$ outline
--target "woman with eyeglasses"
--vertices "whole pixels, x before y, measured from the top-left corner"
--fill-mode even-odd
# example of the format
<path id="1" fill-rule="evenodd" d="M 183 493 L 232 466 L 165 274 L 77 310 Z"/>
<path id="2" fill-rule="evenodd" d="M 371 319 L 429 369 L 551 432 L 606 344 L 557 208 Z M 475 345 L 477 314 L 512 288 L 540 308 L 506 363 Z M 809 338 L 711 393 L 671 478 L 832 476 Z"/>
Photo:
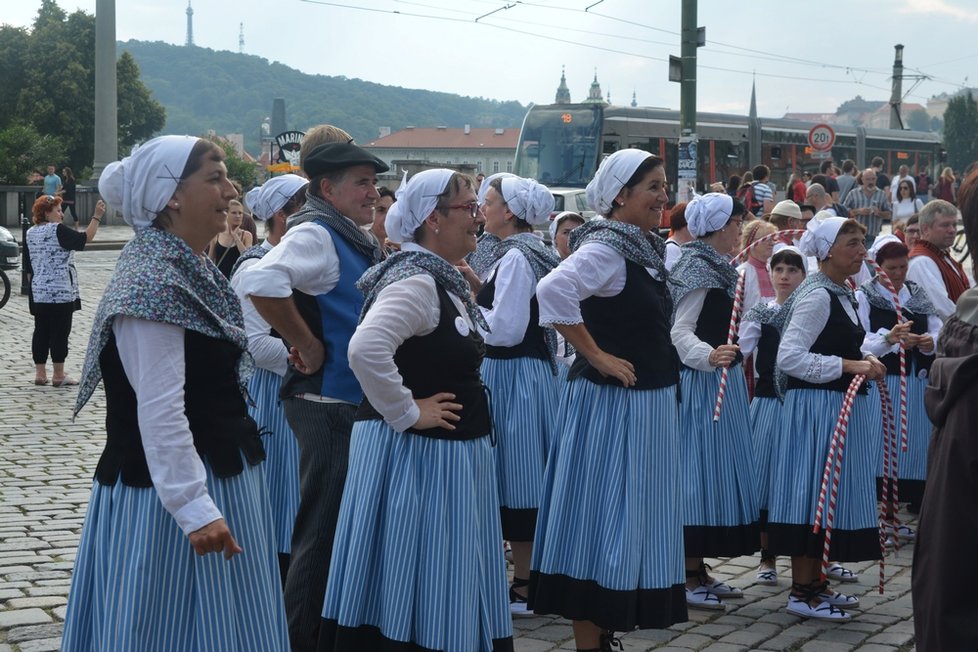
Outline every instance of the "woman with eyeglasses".
<path id="1" fill-rule="evenodd" d="M 482 209 L 486 220 L 486 231 L 500 239 L 493 252 L 485 283 L 477 294 L 477 300 L 483 311 L 490 329 L 485 335 L 487 349 L 481 372 L 492 396 L 491 409 L 497 441 L 495 452 L 503 536 L 512 546 L 514 577 L 509 596 L 514 615 L 527 615 L 526 602 L 533 539 L 548 448 L 553 435 L 558 398 L 556 375 L 557 338 L 554 329 L 539 326 L 539 309 L 536 293 L 537 283 L 560 263 L 558 256 L 532 229 L 548 224 L 555 200 L 549 189 L 532 180 L 511 176 L 491 180 Z"/>
<path id="2" fill-rule="evenodd" d="M 62 197 L 43 194 L 32 206 L 32 220 L 34 224 L 28 231 L 26 239 L 27 249 L 26 271 L 30 280 L 29 309 L 34 318 L 35 324 L 32 340 L 32 355 L 35 366 L 35 385 L 43 386 L 49 383 L 56 387 L 77 385 L 78 381 L 67 376 L 64 369 L 72 323 L 73 313 L 81 308 L 77 271 L 74 264 L 74 252 L 82 250 L 94 239 L 105 211 L 105 204 L 100 199 L 96 205 L 95 213 L 84 232 L 78 232 L 63 224 Z M 49 382 L 46 368 L 49 355 L 53 364 L 53 374 Z"/>
<path id="3" fill-rule="evenodd" d="M 906 179 L 899 182 L 897 193 L 897 201 L 892 204 L 892 214 L 891 219 L 895 222 L 899 220 L 907 220 L 912 216 L 918 214 L 923 207 L 923 202 L 917 198 L 915 190 L 910 180 Z"/>
<path id="4" fill-rule="evenodd" d="M 366 296 L 361 320 L 349 343 L 349 363 L 365 393 L 351 433 L 348 472 L 342 498 L 320 628 L 318 650 L 437 650 L 445 652 L 488 652 L 512 649 L 512 621 L 506 601 L 506 576 L 499 517 L 489 401 L 479 371 L 485 346 L 480 331 L 486 323 L 455 263 L 474 250 L 482 219 L 471 178 L 451 170 L 433 169 L 414 174 L 400 189 L 384 224 L 388 238 L 401 244 L 401 250 L 367 271 L 357 283 Z"/>
<path id="5" fill-rule="evenodd" d="M 740 366 L 743 360 L 738 344 L 726 344 L 738 273 L 725 255 L 739 242 L 745 206 L 725 194 L 711 193 L 693 199 L 686 208 L 687 225 L 695 240 L 683 246 L 683 255 L 671 271 L 670 288 L 676 306 L 671 336 L 682 362 L 680 420 L 683 444 L 683 491 L 684 535 L 686 562 L 686 600 L 691 608 L 724 609 L 724 598 L 742 598 L 742 591 L 709 575 L 704 557 L 733 557 L 753 554 L 759 547 L 759 512 L 754 481 L 754 468 L 746 380 Z M 718 421 L 713 418 L 723 368 L 729 368 L 725 395 Z"/>

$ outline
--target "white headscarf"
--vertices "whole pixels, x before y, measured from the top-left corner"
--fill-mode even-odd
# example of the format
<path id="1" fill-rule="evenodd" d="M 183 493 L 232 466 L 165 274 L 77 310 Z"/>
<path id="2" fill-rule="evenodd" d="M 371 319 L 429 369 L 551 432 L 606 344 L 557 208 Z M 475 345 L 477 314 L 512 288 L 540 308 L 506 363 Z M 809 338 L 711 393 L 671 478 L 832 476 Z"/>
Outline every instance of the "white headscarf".
<path id="1" fill-rule="evenodd" d="M 825 260 L 837 237 L 842 225 L 846 222 L 846 218 L 839 217 L 826 210 L 821 210 L 807 224 L 806 232 L 802 235 L 798 242 L 799 248 L 805 256 L 814 256 L 820 261 Z"/>
<path id="2" fill-rule="evenodd" d="M 388 210 L 385 220 L 385 229 L 389 239 L 393 242 L 400 244 L 414 241 L 414 233 L 434 210 L 437 206 L 439 195 L 445 192 L 454 171 L 447 169 L 429 169 L 416 174 L 401 184 L 395 194 L 396 201 Z"/>
<path id="3" fill-rule="evenodd" d="M 516 176 L 515 174 L 504 172 L 499 172 L 484 178 L 477 192 L 477 200 L 480 207 L 484 205 L 486 200 L 486 194 L 492 181 L 496 179 L 502 179 Z"/>
<path id="4" fill-rule="evenodd" d="M 98 182 L 99 193 L 110 207 L 121 212 L 125 221 L 136 229 L 147 228 L 171 199 L 176 189 L 191 152 L 199 137 L 167 135 L 155 138 L 134 149 L 131 155 L 120 161 L 110 163 L 103 171 Z"/>
<path id="5" fill-rule="evenodd" d="M 695 197 L 686 205 L 685 216 L 690 234 L 698 238 L 721 229 L 731 220 L 733 208 L 733 200 L 727 193 L 709 193 Z"/>
<path id="6" fill-rule="evenodd" d="M 284 207 L 291 197 L 295 195 L 302 187 L 308 184 L 308 179 L 294 174 L 286 174 L 269 179 L 265 184 L 249 191 L 245 197 L 245 202 L 252 212 L 255 219 L 264 221 L 272 218 L 275 213 Z"/>
<path id="7" fill-rule="evenodd" d="M 897 236 L 890 234 L 884 234 L 880 233 L 875 239 L 867 253 L 867 258 L 871 259 L 875 261 L 878 253 L 881 248 L 886 245 L 893 242 L 904 244 Z"/>
<path id="8" fill-rule="evenodd" d="M 784 242 L 778 242 L 773 247 L 772 252 L 772 256 L 767 260 L 766 265 L 769 273 L 773 272 L 772 265 L 772 260 L 775 254 L 785 251 L 793 252 L 802 258 L 803 263 L 802 272 L 807 275 L 807 270 L 804 265 L 805 255 L 796 246 L 783 243 Z"/>
<path id="9" fill-rule="evenodd" d="M 516 217 L 521 219 L 533 226 L 539 226 L 548 222 L 555 205 L 554 197 L 548 188 L 531 179 L 516 177 L 506 177 L 501 180 L 502 197 L 508 208 Z"/>
<path id="10" fill-rule="evenodd" d="M 563 211 L 555 216 L 553 220 L 550 223 L 549 230 L 551 242 L 553 242 L 562 222 L 571 217 L 577 218 L 583 222 L 586 222 L 585 218 L 575 211 Z"/>
<path id="11" fill-rule="evenodd" d="M 623 149 L 612 154 L 601 163 L 593 178 L 586 188 L 586 195 L 589 205 L 600 215 L 605 216 L 610 215 L 614 200 L 619 194 L 641 164 L 652 155 L 648 152 L 638 149 Z"/>

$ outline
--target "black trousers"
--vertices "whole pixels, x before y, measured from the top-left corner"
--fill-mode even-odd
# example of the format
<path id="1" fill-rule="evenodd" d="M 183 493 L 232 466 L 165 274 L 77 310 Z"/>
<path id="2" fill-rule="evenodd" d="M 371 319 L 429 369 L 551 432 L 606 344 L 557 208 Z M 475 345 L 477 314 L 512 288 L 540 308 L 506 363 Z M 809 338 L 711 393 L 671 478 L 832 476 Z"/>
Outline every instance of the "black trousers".
<path id="1" fill-rule="evenodd" d="M 285 586 L 284 597 L 292 652 L 315 651 L 317 645 L 333 542 L 347 470 L 351 432 L 357 406 L 344 403 L 320 403 L 297 398 L 283 400 L 284 411 L 299 446 L 299 470 L 300 500 L 293 531 L 291 560 Z"/>
<path id="2" fill-rule="evenodd" d="M 34 317 L 35 325 L 32 340 L 32 356 L 35 364 L 46 364 L 49 354 L 53 363 L 63 363 L 67 357 L 68 349 L 68 340 L 71 329 L 74 310 L 72 304 L 65 304 L 65 310 L 49 310 L 37 311 Z"/>

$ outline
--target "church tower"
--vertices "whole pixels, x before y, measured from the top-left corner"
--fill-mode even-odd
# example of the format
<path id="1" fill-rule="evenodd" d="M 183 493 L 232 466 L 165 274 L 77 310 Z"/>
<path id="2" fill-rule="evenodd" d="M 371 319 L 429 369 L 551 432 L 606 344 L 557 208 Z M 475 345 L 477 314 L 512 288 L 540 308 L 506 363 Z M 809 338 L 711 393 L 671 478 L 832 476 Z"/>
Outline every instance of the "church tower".
<path id="1" fill-rule="evenodd" d="M 569 89 L 566 82 L 565 71 L 564 67 L 562 65 L 562 73 L 560 83 L 556 92 L 554 103 L 557 104 L 567 104 L 571 103 L 571 99 Z"/>
<path id="2" fill-rule="evenodd" d="M 596 68 L 595 70 L 595 75 L 589 91 L 588 97 L 583 103 L 606 104 L 602 90 L 597 78 Z"/>

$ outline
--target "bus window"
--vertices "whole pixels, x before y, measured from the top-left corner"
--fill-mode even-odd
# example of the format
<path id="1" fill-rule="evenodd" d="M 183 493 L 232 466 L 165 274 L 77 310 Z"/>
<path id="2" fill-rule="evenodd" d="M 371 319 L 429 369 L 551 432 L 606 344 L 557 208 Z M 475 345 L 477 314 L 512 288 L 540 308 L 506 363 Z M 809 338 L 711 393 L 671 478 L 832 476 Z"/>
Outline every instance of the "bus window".
<path id="1" fill-rule="evenodd" d="M 520 176 L 533 178 L 547 185 L 564 186 L 585 186 L 593 175 L 598 163 L 598 150 L 600 139 L 601 112 L 598 107 L 572 107 L 551 106 L 547 107 L 533 107 L 526 116 L 522 130 L 516 156 L 515 173 Z"/>

